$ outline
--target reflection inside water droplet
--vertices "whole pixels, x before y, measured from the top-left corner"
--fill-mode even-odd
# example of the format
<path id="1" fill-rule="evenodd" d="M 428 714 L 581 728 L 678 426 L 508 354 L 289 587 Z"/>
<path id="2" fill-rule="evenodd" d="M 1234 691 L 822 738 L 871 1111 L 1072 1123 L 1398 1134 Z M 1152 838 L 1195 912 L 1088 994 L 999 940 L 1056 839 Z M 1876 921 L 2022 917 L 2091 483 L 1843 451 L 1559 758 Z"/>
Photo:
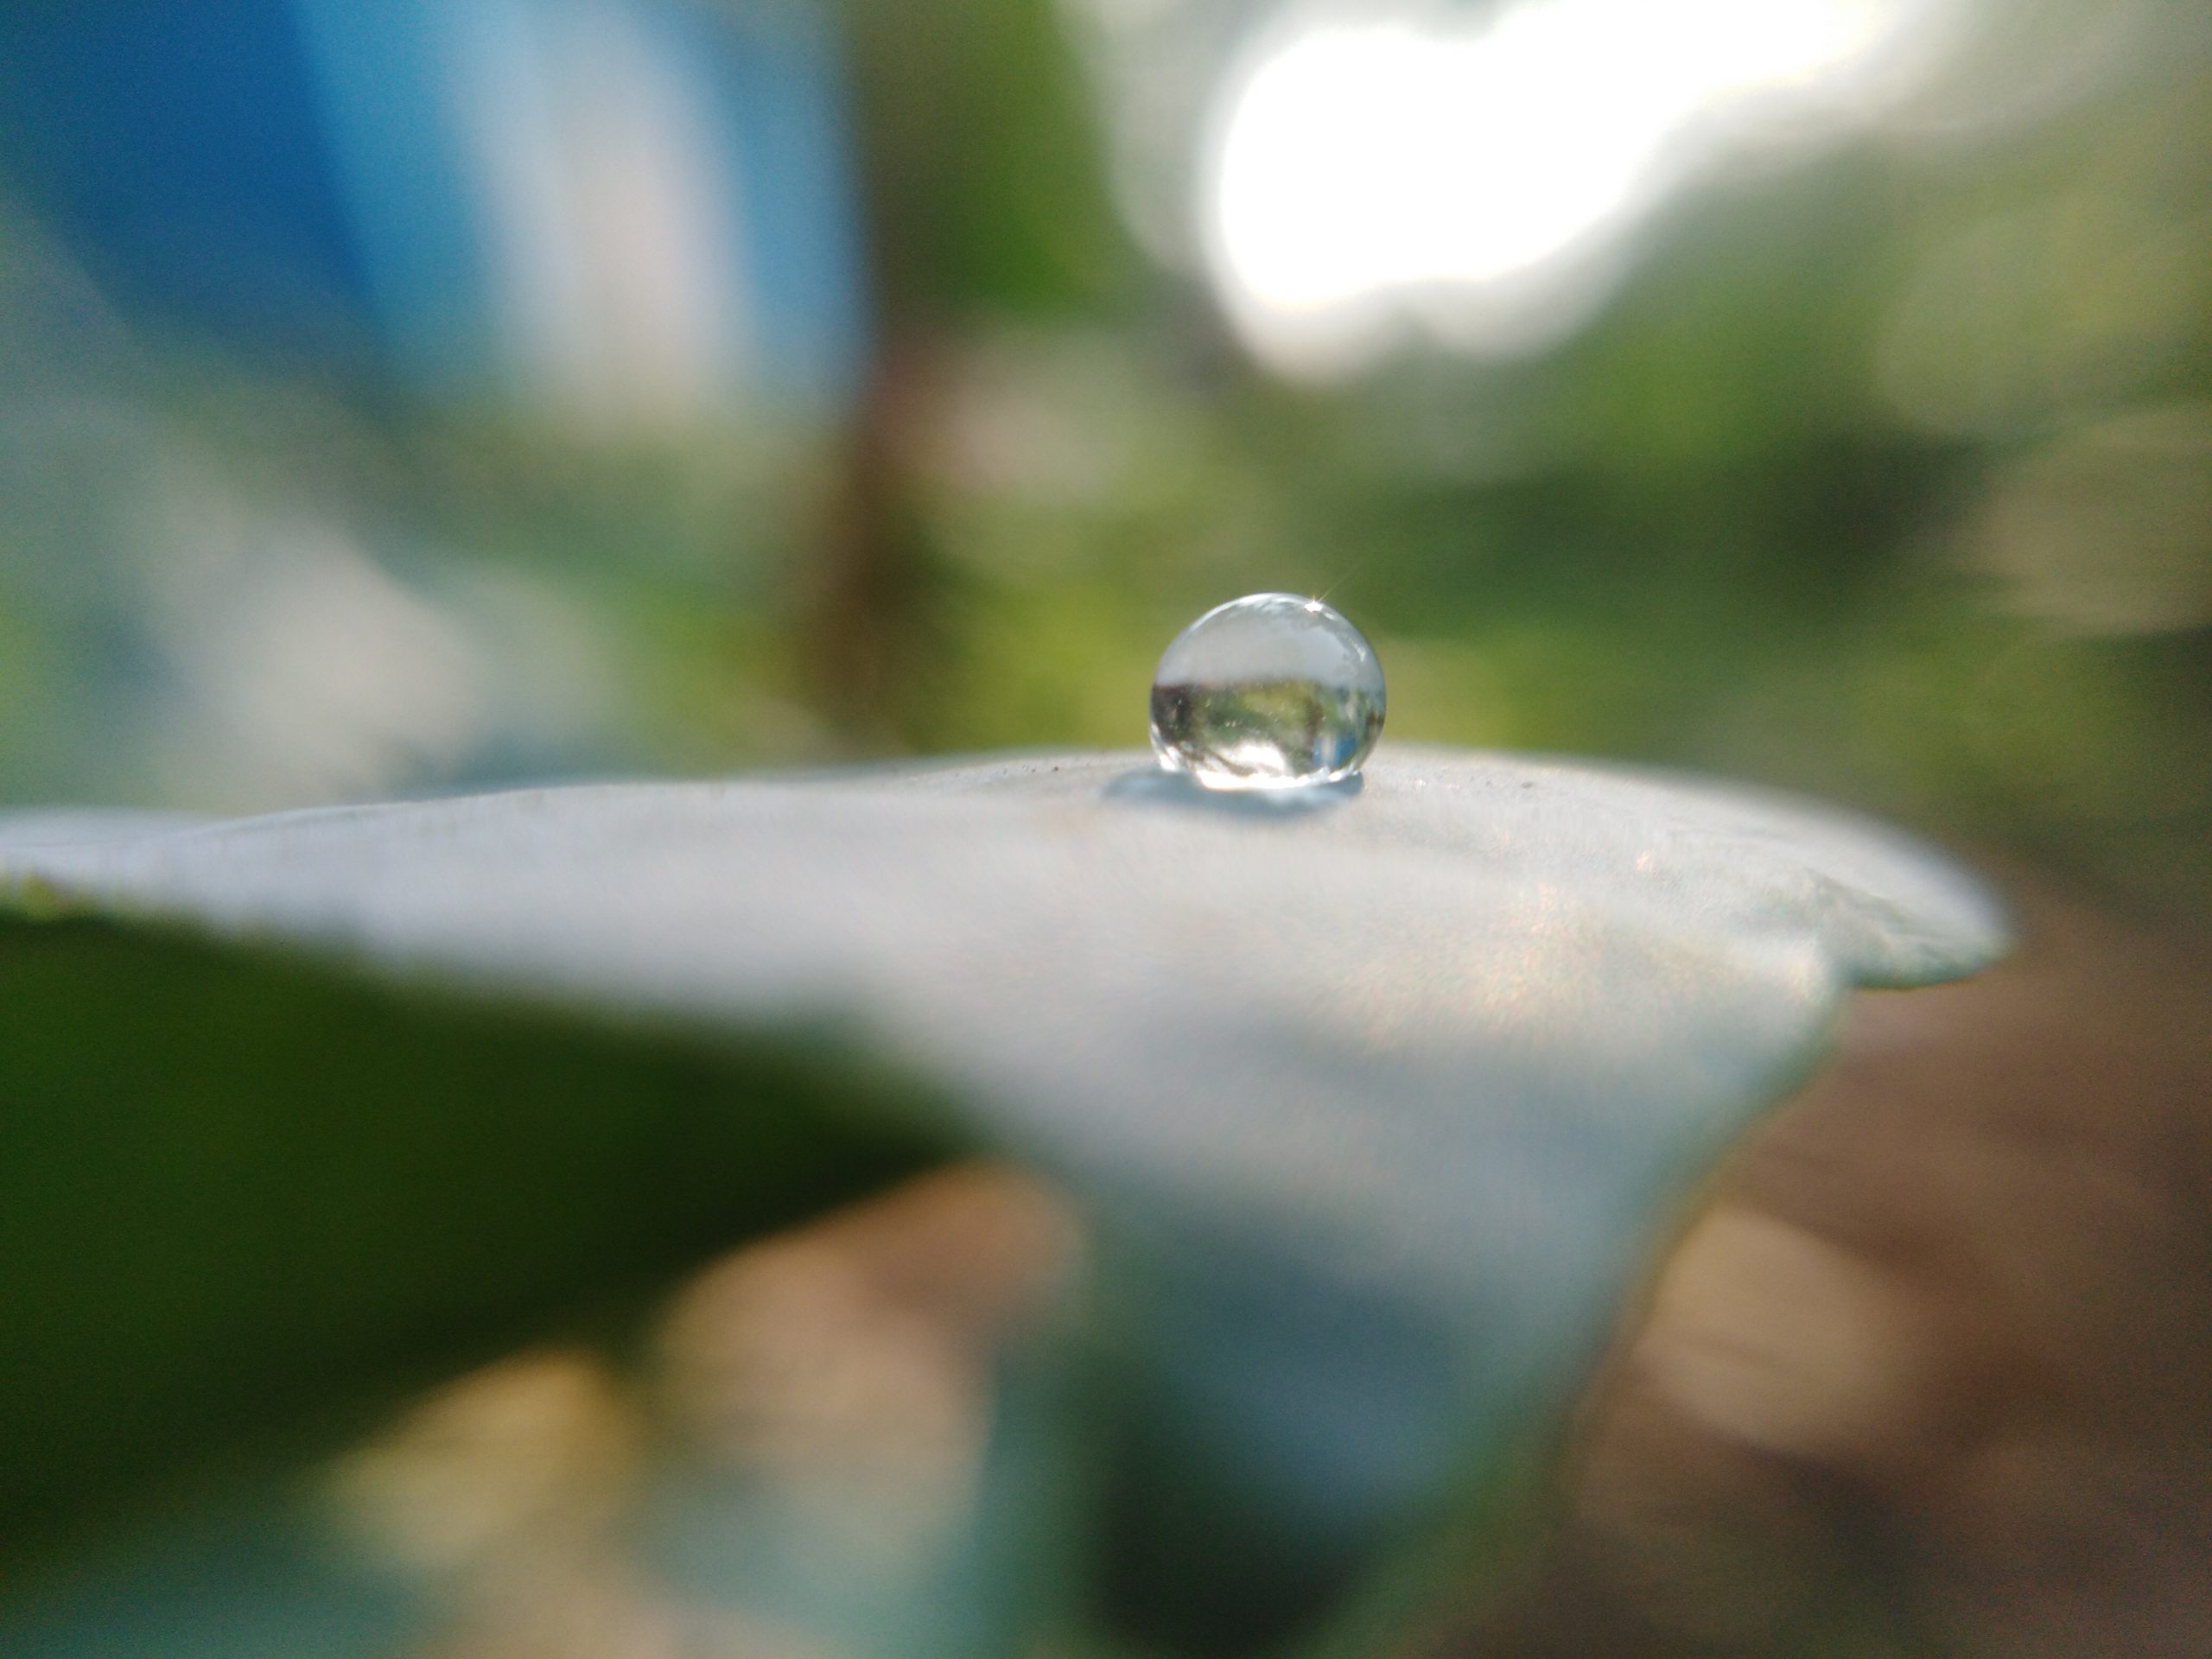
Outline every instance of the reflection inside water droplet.
<path id="1" fill-rule="evenodd" d="M 1162 765 L 1215 789 L 1281 788 L 1338 781 L 1356 773 L 1379 735 L 1384 715 L 1384 683 L 1378 661 L 1368 642 L 1343 616 L 1319 601 L 1286 594 L 1261 594 L 1241 598 L 1207 612 L 1176 638 L 1161 659 L 1150 695 L 1151 738 Z"/>

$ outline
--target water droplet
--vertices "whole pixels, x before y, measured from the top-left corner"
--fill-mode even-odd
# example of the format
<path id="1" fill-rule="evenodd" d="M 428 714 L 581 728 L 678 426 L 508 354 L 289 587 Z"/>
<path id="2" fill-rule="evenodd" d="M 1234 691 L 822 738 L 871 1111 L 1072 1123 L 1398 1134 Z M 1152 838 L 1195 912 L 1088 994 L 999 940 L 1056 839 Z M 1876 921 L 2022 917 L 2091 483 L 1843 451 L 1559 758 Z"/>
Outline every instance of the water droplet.
<path id="1" fill-rule="evenodd" d="M 1205 613 L 1174 639 L 1160 660 L 1150 696 L 1151 738 L 1163 766 L 1213 789 L 1269 789 L 1332 782 L 1355 774 L 1374 745 L 1384 720 L 1383 677 L 1372 647 L 1343 616 L 1319 601 L 1285 594 L 1259 594 L 1236 600 Z"/>

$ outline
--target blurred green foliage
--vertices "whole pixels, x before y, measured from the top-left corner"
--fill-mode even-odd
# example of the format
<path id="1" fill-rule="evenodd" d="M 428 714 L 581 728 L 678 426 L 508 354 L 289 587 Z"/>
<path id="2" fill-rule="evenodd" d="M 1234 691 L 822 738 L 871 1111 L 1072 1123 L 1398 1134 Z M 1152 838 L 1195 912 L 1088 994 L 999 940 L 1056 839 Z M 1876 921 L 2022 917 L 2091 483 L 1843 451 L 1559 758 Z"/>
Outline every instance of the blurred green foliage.
<path id="1" fill-rule="evenodd" d="M 199 731 L 116 691 L 147 672 L 131 618 L 156 601 L 128 569 L 92 594 L 41 575 L 78 543 L 126 533 L 69 496 L 92 474 L 40 472 L 0 572 L 0 666 L 14 715 L 0 731 L 0 798 L 88 798 L 241 806 L 558 771 L 705 768 L 1033 743 L 1137 743 L 1151 661 L 1183 621 L 1237 591 L 1323 591 L 1378 639 L 1392 683 L 1390 734 L 1675 761 L 1852 796 L 1948 833 L 2038 854 L 2146 903 L 2212 906 L 2202 842 L 2212 823 L 2212 550 L 2198 510 L 2212 474 L 2212 118 L 2205 23 L 2187 10 L 2065 0 L 1990 10 L 1948 81 L 1964 109 L 2056 73 L 2078 35 L 2102 54 L 2049 110 L 1882 130 L 1706 180 L 1659 214 L 1618 296 L 1563 346 L 1522 360 L 1475 362 L 1411 351 L 1343 386 L 1279 384 L 1245 361 L 1190 275 L 1159 269 L 1118 226 L 1109 190 L 1110 122 L 1050 0 L 930 8 L 851 0 L 843 7 L 880 331 L 875 381 L 847 424 L 777 413 L 683 436 L 578 444 L 507 413 L 373 405 L 142 340 L 31 366 L 91 381 L 152 423 L 141 469 L 159 474 L 180 439 L 237 499 L 325 513 L 369 556 L 465 625 L 504 736 L 486 746 L 397 739 L 365 771 L 227 777 L 221 725 Z M 2069 493 L 2068 457 L 2144 416 L 2177 423 L 2178 443 Z M 58 305 L 35 238 L 18 243 L 10 308 L 28 326 Z"/>
<path id="2" fill-rule="evenodd" d="M 1063 292 L 1058 323 L 988 315 L 939 333 L 937 394 L 903 418 L 927 581 L 908 625 L 925 641 L 893 729 L 923 749 L 1136 739 L 1139 693 L 1158 648 L 1197 611 L 1238 591 L 1282 587 L 1325 593 L 1377 639 L 1391 679 L 1390 734 L 1656 759 L 1850 796 L 1965 839 L 2031 852 L 2149 907 L 2212 906 L 2212 527 L 2211 149 L 2202 20 L 2137 8 L 2121 57 L 2056 112 L 1977 131 L 1887 133 L 1706 183 L 1661 215 L 1639 267 L 1595 323 L 1549 354 L 1487 365 L 1408 353 L 1346 386 L 1308 391 L 1273 383 L 1241 363 L 1180 277 Z M 2108 20 L 2093 5 L 1997 10 L 1956 73 L 1966 86 L 2007 74 L 2007 32 L 2045 31 L 2045 50 Z M 2069 493 L 2063 458 L 2146 412 L 2182 429 L 2172 447 L 2118 454 L 2094 485 Z M 1068 222 L 1090 222 L 1089 177 L 1069 171 Z M 2022 499 L 2022 481 L 2056 456 L 2062 485 Z"/>

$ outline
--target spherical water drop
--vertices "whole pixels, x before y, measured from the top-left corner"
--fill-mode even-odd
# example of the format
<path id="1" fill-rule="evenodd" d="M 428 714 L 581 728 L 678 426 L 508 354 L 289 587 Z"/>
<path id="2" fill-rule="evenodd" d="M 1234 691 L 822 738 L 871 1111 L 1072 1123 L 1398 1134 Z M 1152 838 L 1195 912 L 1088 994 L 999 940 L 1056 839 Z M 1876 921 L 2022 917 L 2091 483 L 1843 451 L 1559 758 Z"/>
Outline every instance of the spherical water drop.
<path id="1" fill-rule="evenodd" d="M 1286 594 L 1259 594 L 1236 600 L 1206 613 L 1176 638 L 1160 660 L 1150 696 L 1151 738 L 1162 765 L 1213 789 L 1270 789 L 1333 782 L 1354 774 L 1376 743 L 1385 714 L 1384 681 L 1376 655 L 1365 639 L 1343 616 L 1319 601 Z"/>

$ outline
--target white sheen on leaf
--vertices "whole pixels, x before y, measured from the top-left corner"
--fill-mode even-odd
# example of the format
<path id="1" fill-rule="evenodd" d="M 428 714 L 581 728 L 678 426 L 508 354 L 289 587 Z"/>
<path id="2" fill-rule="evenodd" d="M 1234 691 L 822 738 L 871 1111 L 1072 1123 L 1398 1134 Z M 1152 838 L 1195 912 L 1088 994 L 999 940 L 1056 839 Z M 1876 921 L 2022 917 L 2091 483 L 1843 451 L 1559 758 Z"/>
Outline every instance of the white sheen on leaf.
<path id="1" fill-rule="evenodd" d="M 218 823 L 53 814 L 0 820 L 0 897 L 185 924 L 225 938 L 277 943 L 472 989 L 749 1032 L 799 1026 L 841 1032 L 956 1103 L 976 1142 L 1027 1158 L 1078 1186 L 1144 1274 L 1200 1402 L 1236 1398 L 1218 1441 L 1255 1491 L 1331 1528 L 1384 1520 L 1503 1434 L 1585 1363 L 1678 1192 L 1815 1062 L 1852 987 L 1923 983 L 1973 971 L 2002 949 L 2002 920 L 1970 877 L 1890 830 L 1813 805 L 1682 779 L 1397 745 L 1370 762 L 1361 782 L 1289 801 L 1211 798 L 1130 756 L 1085 754 L 741 782 L 582 786 Z"/>

